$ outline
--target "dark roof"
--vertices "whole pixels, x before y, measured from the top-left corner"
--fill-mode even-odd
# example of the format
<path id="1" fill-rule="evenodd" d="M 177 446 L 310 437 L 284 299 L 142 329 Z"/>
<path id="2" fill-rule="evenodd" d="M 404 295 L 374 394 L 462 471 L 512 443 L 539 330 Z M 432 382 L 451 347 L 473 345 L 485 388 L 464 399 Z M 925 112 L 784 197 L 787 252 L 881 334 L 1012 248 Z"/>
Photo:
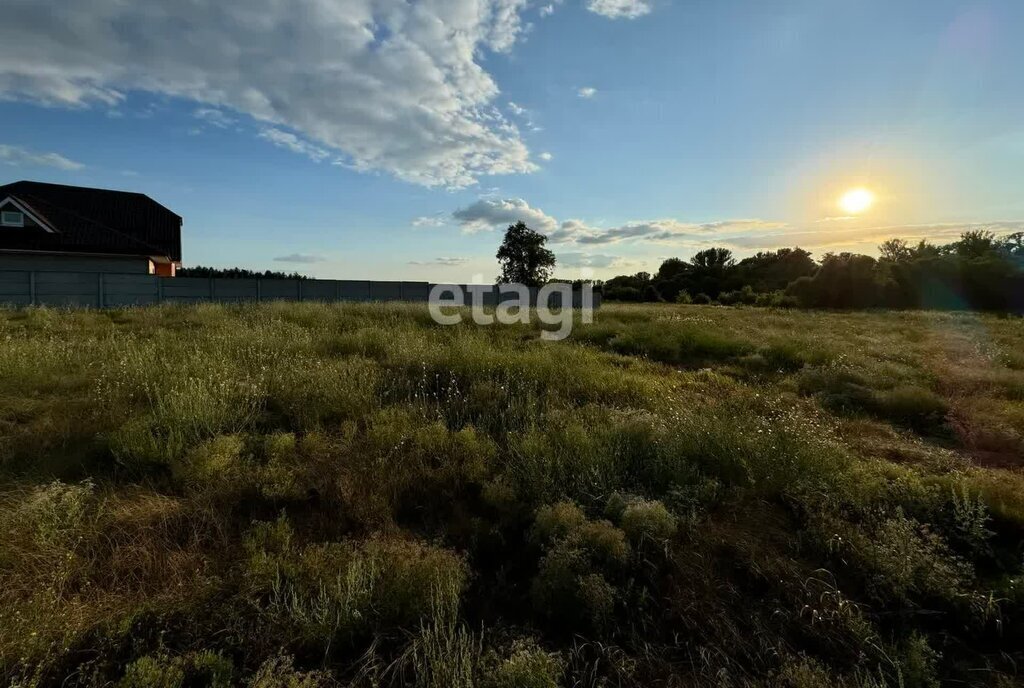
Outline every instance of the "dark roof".
<path id="1" fill-rule="evenodd" d="M 18 200 L 56 229 L 56 234 L 37 228 L 3 228 L 0 232 L 0 250 L 4 249 L 156 256 L 167 257 L 174 261 L 181 261 L 181 245 L 180 234 L 182 218 L 144 194 L 28 181 L 20 181 L 0 186 L 0 202 L 9 196 Z"/>

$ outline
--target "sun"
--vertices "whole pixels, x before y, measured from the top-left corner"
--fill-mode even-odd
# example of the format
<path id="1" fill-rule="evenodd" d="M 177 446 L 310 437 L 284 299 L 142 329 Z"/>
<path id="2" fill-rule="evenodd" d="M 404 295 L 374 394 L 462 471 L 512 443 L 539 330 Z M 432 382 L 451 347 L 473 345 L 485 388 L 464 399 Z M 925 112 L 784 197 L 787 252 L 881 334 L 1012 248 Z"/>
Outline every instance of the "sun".
<path id="1" fill-rule="evenodd" d="M 856 215 L 865 212 L 871 208 L 875 201 L 875 196 L 869 189 L 863 188 L 855 188 L 844 193 L 839 200 L 839 205 L 843 211 L 849 215 Z"/>

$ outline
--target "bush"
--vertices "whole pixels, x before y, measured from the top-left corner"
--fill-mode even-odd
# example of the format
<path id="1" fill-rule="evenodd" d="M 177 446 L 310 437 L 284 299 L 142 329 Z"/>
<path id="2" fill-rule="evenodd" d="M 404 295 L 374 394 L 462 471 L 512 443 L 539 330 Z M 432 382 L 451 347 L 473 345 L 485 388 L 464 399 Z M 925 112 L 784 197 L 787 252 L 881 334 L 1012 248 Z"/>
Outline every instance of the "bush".
<path id="1" fill-rule="evenodd" d="M 624 563 L 628 558 L 630 551 L 624 532 L 607 521 L 595 521 L 584 524 L 578 531 L 574 539 L 589 552 L 596 562 L 603 565 L 614 565 Z"/>
<path id="2" fill-rule="evenodd" d="M 707 295 L 702 292 L 695 295 L 692 300 L 693 304 L 703 305 L 707 305 L 712 303 L 712 299 Z"/>
<path id="3" fill-rule="evenodd" d="M 591 559 L 585 550 L 567 541 L 561 541 L 550 548 L 541 560 L 538 571 L 531 584 L 531 593 L 537 612 L 562 627 L 572 630 L 596 630 L 605 626 L 612 614 L 616 596 L 615 590 L 601 573 L 593 571 Z"/>
<path id="4" fill-rule="evenodd" d="M 624 532 L 607 521 L 589 521 L 580 508 L 573 502 L 561 502 L 554 505 L 542 507 L 538 510 L 532 531 L 535 540 L 546 546 L 566 543 L 571 547 L 582 550 L 595 561 L 606 564 L 622 564 L 629 555 L 629 549 Z"/>
<path id="5" fill-rule="evenodd" d="M 546 616 L 564 623 L 570 628 L 602 628 L 611 617 L 617 595 L 615 589 L 605 578 L 606 573 L 613 572 L 624 564 L 630 555 L 624 532 L 606 521 L 589 521 L 576 505 L 570 502 L 564 502 L 539 509 L 533 530 L 534 538 L 547 546 L 532 585 L 531 592 L 538 610 Z"/>
<path id="6" fill-rule="evenodd" d="M 621 526 L 631 541 L 640 545 L 643 541 L 663 542 L 669 539 L 675 534 L 677 527 L 676 519 L 660 501 L 637 501 L 626 506 L 622 512 L 621 521 Z"/>
<path id="7" fill-rule="evenodd" d="M 292 656 L 280 655 L 264 662 L 259 668 L 249 684 L 249 688 L 325 688 L 336 685 L 327 673 L 318 671 L 302 672 L 295 670 Z"/>
<path id="8" fill-rule="evenodd" d="M 56 481 L 32 490 L 18 512 L 15 526 L 31 531 L 42 546 L 49 548 L 63 548 L 72 544 L 84 528 L 86 520 L 95 517 L 98 506 L 94 485 L 89 479 L 78 484 L 71 485 Z"/>
<path id="9" fill-rule="evenodd" d="M 490 672 L 484 683 L 485 688 L 558 688 L 560 678 L 563 672 L 563 662 L 558 654 L 545 652 L 534 640 L 518 640 L 513 644 L 510 655 L 498 663 Z"/>
<path id="10" fill-rule="evenodd" d="M 172 474 L 175 479 L 190 490 L 218 492 L 241 490 L 252 483 L 252 464 L 245 457 L 245 439 L 239 435 L 221 435 L 204 442 L 182 459 L 172 462 Z"/>
<path id="11" fill-rule="evenodd" d="M 536 515 L 533 528 L 533 534 L 538 541 L 547 544 L 559 539 L 566 538 L 575 533 L 587 522 L 587 518 L 580 508 L 573 502 L 560 502 L 553 505 L 540 507 Z"/>
<path id="12" fill-rule="evenodd" d="M 442 603 L 456 607 L 467 576 L 466 566 L 462 559 L 451 552 L 410 540 L 374 538 L 354 543 L 333 543 L 295 546 L 288 522 L 280 520 L 275 523 L 258 524 L 245 541 L 249 559 L 246 574 L 253 592 L 271 615 L 294 626 L 310 639 L 327 642 L 336 637 L 344 637 L 371 630 L 409 625 L 429 615 L 439 591 L 452 597 Z"/>
<path id="13" fill-rule="evenodd" d="M 889 517 L 876 517 L 863 530 L 825 516 L 819 523 L 817 532 L 825 537 L 831 550 L 853 563 L 869 593 L 880 602 L 938 599 L 951 603 L 958 599 L 973 579 L 972 567 L 952 552 L 942 537 L 917 521 L 899 512 Z"/>
<path id="14" fill-rule="evenodd" d="M 146 656 L 136 660 L 127 666 L 124 676 L 118 684 L 119 688 L 181 688 L 187 685 L 199 685 L 211 688 L 229 688 L 234 668 L 231 661 L 212 651 L 204 651 L 176 657 L 165 655 Z"/>
<path id="15" fill-rule="evenodd" d="M 685 290 L 681 290 L 677 295 L 675 300 L 677 304 L 689 304 L 693 303 L 693 299 L 689 293 L 689 292 Z"/>

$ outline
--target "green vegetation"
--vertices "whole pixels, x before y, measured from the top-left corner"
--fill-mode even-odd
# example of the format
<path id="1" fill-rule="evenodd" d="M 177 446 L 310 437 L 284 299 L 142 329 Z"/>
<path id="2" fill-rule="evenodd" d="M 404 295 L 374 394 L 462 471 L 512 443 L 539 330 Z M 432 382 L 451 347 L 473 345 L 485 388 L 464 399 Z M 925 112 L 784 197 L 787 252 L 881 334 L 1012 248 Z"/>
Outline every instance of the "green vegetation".
<path id="1" fill-rule="evenodd" d="M 175 274 L 179 277 L 218 278 L 247 279 L 279 279 L 302 280 L 309 279 L 308 277 L 296 272 L 292 273 L 287 273 L 280 271 L 256 271 L 244 268 L 217 268 L 201 266 L 193 266 L 195 267 L 179 268 Z"/>
<path id="2" fill-rule="evenodd" d="M 923 241 L 913 246 L 900 239 L 890 239 L 879 246 L 879 258 L 854 253 L 826 253 L 818 263 L 813 260 L 810 253 L 799 248 L 762 252 L 737 262 L 727 248 L 711 248 L 700 251 L 687 262 L 675 257 L 664 261 L 655 275 L 644 272 L 612 278 L 602 285 L 607 300 L 735 305 L 740 304 L 776 307 L 835 308 L 839 309 L 874 308 L 965 310 L 1024 313 L 1024 233 L 1017 232 L 1000 238 L 988 231 L 974 230 L 963 233 L 958 241 L 937 246 Z"/>
<path id="3" fill-rule="evenodd" d="M 496 256 L 502 271 L 497 280 L 502 283 L 514 283 L 534 287 L 541 287 L 547 282 L 556 263 L 555 253 L 545 247 L 547 237 L 529 228 L 521 221 L 508 227 Z"/>
<path id="4" fill-rule="evenodd" d="M 0 310 L 0 678 L 15 686 L 400 686 L 498 688 L 638 686 L 856 687 L 1014 684 L 1024 654 L 1024 320 L 963 313 L 847 313 L 659 304 L 608 306 L 564 342 L 542 342 L 534 325 L 438 327 L 422 305 L 270 303 L 162 307 L 106 312 Z"/>

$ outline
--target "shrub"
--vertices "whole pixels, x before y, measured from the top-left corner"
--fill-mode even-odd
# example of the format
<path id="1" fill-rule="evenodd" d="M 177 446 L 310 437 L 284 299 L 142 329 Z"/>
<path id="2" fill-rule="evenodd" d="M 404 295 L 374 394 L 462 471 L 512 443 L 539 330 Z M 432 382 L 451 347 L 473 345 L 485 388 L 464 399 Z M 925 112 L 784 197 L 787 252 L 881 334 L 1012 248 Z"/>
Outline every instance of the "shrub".
<path id="1" fill-rule="evenodd" d="M 566 541 L 560 541 L 547 551 L 540 563 L 538 571 L 531 584 L 531 595 L 538 613 L 568 629 L 598 629 L 604 626 L 610 617 L 614 607 L 615 591 L 602 574 L 591 570 L 590 558 L 584 550 Z"/>
<path id="2" fill-rule="evenodd" d="M 611 617 L 616 599 L 616 590 L 605 578 L 605 573 L 613 572 L 624 564 L 630 555 L 624 532 L 607 521 L 590 521 L 573 502 L 562 502 L 538 510 L 533 530 L 534 538 L 547 547 L 530 590 L 536 606 L 542 614 L 573 628 L 581 627 L 602 628 Z"/>
<path id="3" fill-rule="evenodd" d="M 681 290 L 677 295 L 675 300 L 677 304 L 689 304 L 693 303 L 693 299 L 689 293 L 689 292 L 685 290 Z"/>
<path id="4" fill-rule="evenodd" d="M 621 518 L 621 526 L 631 541 L 638 544 L 648 540 L 656 542 L 662 542 L 668 540 L 676 533 L 677 523 L 675 518 L 660 501 L 651 501 L 638 501 L 628 505 L 624 508 Z"/>
<path id="5" fill-rule="evenodd" d="M 165 655 L 146 656 L 134 661 L 126 667 L 125 675 L 118 684 L 119 688 L 181 688 L 187 685 L 201 685 L 210 688 L 229 688 L 234 668 L 231 661 L 212 651 L 203 651 L 176 657 Z"/>
<path id="6" fill-rule="evenodd" d="M 176 480 L 191 490 L 220 492 L 226 490 L 232 491 L 243 488 L 252 482 L 252 464 L 244 458 L 245 446 L 244 438 L 239 435 L 221 435 L 204 442 L 182 459 L 172 462 L 172 474 Z"/>
<path id="7" fill-rule="evenodd" d="M 589 620 L 593 627 L 600 628 L 607 626 L 611 619 L 614 609 L 617 594 L 615 588 L 599 573 L 588 573 L 577 579 L 577 589 L 576 593 Z"/>
<path id="8" fill-rule="evenodd" d="M 325 688 L 336 684 L 328 674 L 319 671 L 303 672 L 298 671 L 294 668 L 292 656 L 280 655 L 264 662 L 259 668 L 249 684 L 250 688 Z"/>
<path id="9" fill-rule="evenodd" d="M 903 685 L 915 688 L 938 688 L 941 684 L 937 677 L 937 667 L 940 655 L 930 647 L 927 638 L 915 631 L 901 644 L 899 656 L 899 676 Z"/>
<path id="10" fill-rule="evenodd" d="M 991 520 L 988 509 L 980 492 L 976 497 L 972 497 L 968 487 L 965 483 L 959 492 L 953 487 L 951 498 L 953 510 L 953 522 L 956 539 L 963 543 L 970 552 L 977 556 L 985 556 L 991 552 L 990 540 L 994 534 L 987 526 Z"/>
<path id="11" fill-rule="evenodd" d="M 410 540 L 374 538 L 355 543 L 335 543 L 295 546 L 288 522 L 280 520 L 273 524 L 259 524 L 246 540 L 249 561 L 246 573 L 253 591 L 274 617 L 292 624 L 311 640 L 328 641 L 337 636 L 348 636 L 365 631 L 407 625 L 429 615 L 437 590 L 454 598 L 442 602 L 455 607 L 467 576 L 466 566 L 460 557 L 448 551 Z"/>
<path id="12" fill-rule="evenodd" d="M 605 565 L 621 564 L 625 562 L 630 552 L 624 532 L 607 521 L 593 521 L 585 524 L 580 527 L 575 537 L 581 546 L 585 548 L 598 563 Z"/>
<path id="13" fill-rule="evenodd" d="M 533 528 L 533 533 L 538 542 L 549 543 L 558 539 L 566 538 L 575 533 L 587 522 L 586 516 L 574 502 L 560 502 L 553 505 L 540 507 L 536 515 Z"/>
<path id="14" fill-rule="evenodd" d="M 125 675 L 119 683 L 119 688 L 181 688 L 185 680 L 185 672 L 180 663 L 163 658 L 156 658 L 147 656 L 139 659 L 128 665 Z"/>
<path id="15" fill-rule="evenodd" d="M 95 516 L 98 506 L 94 485 L 89 479 L 78 484 L 71 485 L 58 481 L 33 489 L 18 511 L 17 522 L 11 524 L 32 531 L 37 541 L 45 547 L 62 548 L 73 543 L 84 527 L 86 520 Z"/>
<path id="16" fill-rule="evenodd" d="M 558 654 L 545 652 L 534 640 L 518 640 L 513 643 L 510 655 L 498 663 L 484 681 L 485 688 L 558 688 L 558 682 L 563 672 L 563 662 Z"/>
<path id="17" fill-rule="evenodd" d="M 692 303 L 700 305 L 707 305 L 712 303 L 712 299 L 708 295 L 704 293 L 699 293 L 693 296 Z"/>
<path id="18" fill-rule="evenodd" d="M 951 602 L 957 599 L 973 578 L 972 567 L 952 552 L 943 538 L 918 522 L 899 512 L 892 516 L 876 518 L 863 529 L 852 527 L 834 520 L 824 520 L 829 546 L 833 551 L 853 558 L 869 593 L 880 601 L 907 600 L 934 598 Z"/>
<path id="19" fill-rule="evenodd" d="M 573 502 L 560 502 L 550 506 L 541 507 L 537 512 L 532 532 L 535 540 L 547 546 L 563 543 L 587 553 L 592 560 L 604 564 L 621 564 L 629 557 L 629 548 L 623 532 L 607 521 L 589 521 L 580 508 Z"/>
<path id="20" fill-rule="evenodd" d="M 311 454 L 320 448 L 319 435 L 314 433 L 304 436 L 300 441 L 293 433 L 274 433 L 263 437 L 257 448 L 260 461 L 254 470 L 261 494 L 268 499 L 300 500 L 308 497 L 322 477 L 322 463 L 319 458 Z"/>

